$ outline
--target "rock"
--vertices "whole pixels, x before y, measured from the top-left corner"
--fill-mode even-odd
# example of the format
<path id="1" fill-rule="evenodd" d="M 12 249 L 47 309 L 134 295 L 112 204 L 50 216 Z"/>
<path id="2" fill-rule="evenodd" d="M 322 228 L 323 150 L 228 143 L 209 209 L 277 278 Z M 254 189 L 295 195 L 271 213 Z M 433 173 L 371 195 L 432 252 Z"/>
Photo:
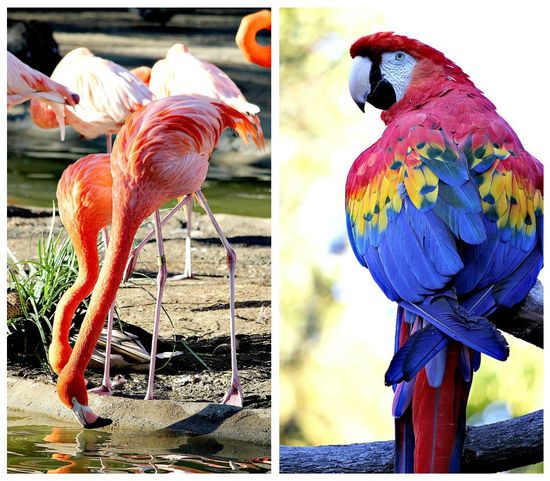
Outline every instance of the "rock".
<path id="1" fill-rule="evenodd" d="M 49 24 L 37 21 L 18 21 L 8 20 L 7 45 L 7 49 L 22 61 L 33 68 L 49 76 L 53 71 L 61 59 L 57 42 L 54 40 L 52 29 Z"/>

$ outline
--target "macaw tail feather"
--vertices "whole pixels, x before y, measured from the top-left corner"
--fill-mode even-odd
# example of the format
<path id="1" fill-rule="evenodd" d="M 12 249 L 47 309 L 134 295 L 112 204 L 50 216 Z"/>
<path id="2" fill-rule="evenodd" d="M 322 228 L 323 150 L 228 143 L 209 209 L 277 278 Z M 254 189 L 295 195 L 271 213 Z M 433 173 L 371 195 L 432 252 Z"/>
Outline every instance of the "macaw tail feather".
<path id="1" fill-rule="evenodd" d="M 414 472 L 421 473 L 440 473 L 459 472 L 464 440 L 465 428 L 465 410 L 471 381 L 465 381 L 463 376 L 458 367 L 459 351 L 462 347 L 457 343 L 452 341 L 447 348 L 445 372 L 441 384 L 435 388 L 431 386 L 425 369 L 421 370 L 417 376 L 411 404 L 412 410 L 412 421 L 415 438 L 414 463 Z"/>
<path id="2" fill-rule="evenodd" d="M 442 338 L 435 334 L 436 341 L 431 341 L 430 326 L 426 326 L 426 321 L 399 306 L 397 317 L 396 351 L 410 355 L 410 347 L 431 347 L 436 354 L 418 356 L 426 362 L 404 381 L 402 377 L 396 376 L 395 393 L 393 407 L 393 414 L 396 419 L 395 424 L 396 447 L 395 454 L 395 471 L 400 473 L 421 472 L 459 472 L 465 434 L 466 406 L 473 373 L 479 366 L 479 353 L 445 336 L 446 342 L 436 342 Z M 421 363 L 415 362 L 415 367 Z"/>

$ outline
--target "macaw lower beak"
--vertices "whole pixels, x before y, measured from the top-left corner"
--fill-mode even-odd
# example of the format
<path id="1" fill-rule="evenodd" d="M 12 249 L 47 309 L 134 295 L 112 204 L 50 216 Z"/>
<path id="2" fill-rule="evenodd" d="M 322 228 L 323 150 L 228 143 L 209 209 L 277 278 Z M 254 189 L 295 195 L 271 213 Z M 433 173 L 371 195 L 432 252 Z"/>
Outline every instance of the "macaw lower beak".
<path id="1" fill-rule="evenodd" d="M 84 428 L 89 429 L 94 429 L 103 427 L 108 425 L 112 423 L 112 420 L 107 418 L 102 418 L 98 416 L 92 411 L 90 407 L 81 404 L 74 398 L 72 399 L 73 405 L 73 412 L 78 421 Z"/>

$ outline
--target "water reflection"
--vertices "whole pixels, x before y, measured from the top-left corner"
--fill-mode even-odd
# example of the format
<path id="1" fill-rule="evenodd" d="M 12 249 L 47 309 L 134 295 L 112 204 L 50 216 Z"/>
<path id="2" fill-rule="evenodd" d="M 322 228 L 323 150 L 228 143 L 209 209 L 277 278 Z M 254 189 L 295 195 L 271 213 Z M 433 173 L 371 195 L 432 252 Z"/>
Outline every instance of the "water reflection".
<path id="1" fill-rule="evenodd" d="M 188 437 L 169 431 L 158 431 L 149 433 L 115 432 L 76 429 L 72 427 L 65 427 L 31 424 L 25 416 L 12 414 L 8 419 L 8 473 L 166 473 L 175 472 L 198 473 L 208 472 L 219 473 L 267 473 L 270 469 L 269 448 L 245 443 L 219 441 L 211 438 L 199 437 Z"/>

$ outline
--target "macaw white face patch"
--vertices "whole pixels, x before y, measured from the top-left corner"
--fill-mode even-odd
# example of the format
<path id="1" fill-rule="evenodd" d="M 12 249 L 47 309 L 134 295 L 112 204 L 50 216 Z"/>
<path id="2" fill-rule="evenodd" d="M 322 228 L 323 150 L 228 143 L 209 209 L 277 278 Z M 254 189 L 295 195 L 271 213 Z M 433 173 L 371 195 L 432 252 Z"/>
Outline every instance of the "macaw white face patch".
<path id="1" fill-rule="evenodd" d="M 381 77 L 391 83 L 395 93 L 396 101 L 398 101 L 402 99 L 407 89 L 411 79 L 413 70 L 416 64 L 416 61 L 413 57 L 406 53 L 401 51 L 395 52 L 386 52 L 382 54 L 380 66 Z"/>

